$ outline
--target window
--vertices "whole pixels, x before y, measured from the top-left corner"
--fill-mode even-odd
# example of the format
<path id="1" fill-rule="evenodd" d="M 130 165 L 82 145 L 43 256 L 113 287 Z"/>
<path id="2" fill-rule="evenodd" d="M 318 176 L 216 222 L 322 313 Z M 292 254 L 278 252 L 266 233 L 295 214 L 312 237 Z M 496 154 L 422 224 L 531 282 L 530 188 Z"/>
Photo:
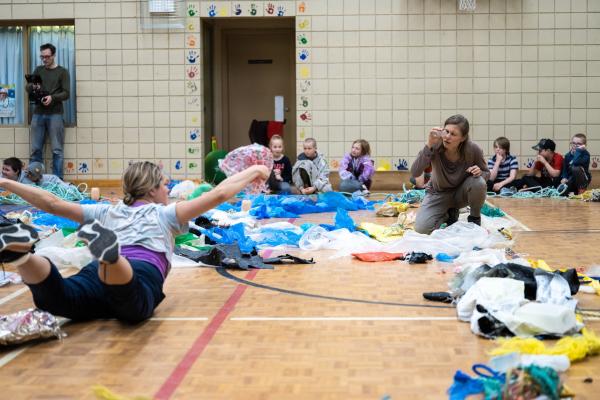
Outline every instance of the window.
<path id="1" fill-rule="evenodd" d="M 45 43 L 52 43 L 56 48 L 56 63 L 64 67 L 69 71 L 70 81 L 70 95 L 69 100 L 63 102 L 65 126 L 74 126 L 76 122 L 76 93 L 75 64 L 75 37 L 73 25 L 40 25 L 32 23 L 15 26 L 0 26 L 0 70 L 0 125 L 24 125 L 31 120 L 33 105 L 27 105 L 27 94 L 25 90 L 25 74 L 32 73 L 41 62 L 39 55 L 39 46 Z"/>

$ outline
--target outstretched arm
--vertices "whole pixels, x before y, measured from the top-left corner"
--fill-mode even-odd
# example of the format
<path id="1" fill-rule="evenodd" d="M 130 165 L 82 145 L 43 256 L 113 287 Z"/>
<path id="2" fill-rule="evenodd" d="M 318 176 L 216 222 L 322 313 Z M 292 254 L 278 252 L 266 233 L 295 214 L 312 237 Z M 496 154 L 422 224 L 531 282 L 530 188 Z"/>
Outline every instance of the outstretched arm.
<path id="1" fill-rule="evenodd" d="M 0 178 L 0 187 L 19 196 L 32 205 L 46 212 L 59 216 L 67 218 L 79 223 L 83 223 L 83 210 L 80 204 L 65 201 L 57 197 L 49 192 L 36 187 L 19 183 L 8 179 Z"/>
<path id="2" fill-rule="evenodd" d="M 176 208 L 177 219 L 181 224 L 185 224 L 192 219 L 224 202 L 239 192 L 246 186 L 256 179 L 266 180 L 269 176 L 270 172 L 268 168 L 262 165 L 255 165 L 247 169 L 228 178 L 219 184 L 217 187 L 201 196 L 191 200 L 183 201 L 177 203 Z"/>

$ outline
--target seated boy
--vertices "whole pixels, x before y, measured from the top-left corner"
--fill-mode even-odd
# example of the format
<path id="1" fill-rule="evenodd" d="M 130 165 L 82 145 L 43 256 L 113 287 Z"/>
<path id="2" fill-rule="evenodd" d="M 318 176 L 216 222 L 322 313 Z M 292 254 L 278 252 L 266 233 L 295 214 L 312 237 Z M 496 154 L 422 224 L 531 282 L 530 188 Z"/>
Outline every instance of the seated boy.
<path id="1" fill-rule="evenodd" d="M 21 182 L 24 175 L 23 169 L 24 165 L 20 159 L 16 157 L 10 157 L 3 160 L 2 173 L 2 177 L 8 179 L 15 181 Z"/>
<path id="2" fill-rule="evenodd" d="M 325 192 L 332 191 L 332 187 L 329 181 L 329 169 L 327 161 L 317 152 L 317 141 L 313 138 L 308 138 L 304 140 L 303 149 L 303 153 L 299 154 L 296 163 L 294 164 L 292 174 L 293 182 L 298 188 L 302 194 L 312 194 L 318 192 Z"/>
<path id="3" fill-rule="evenodd" d="M 63 181 L 57 176 L 52 174 L 45 174 L 45 168 L 43 164 L 39 162 L 35 161 L 32 162 L 23 170 L 19 179 L 13 179 L 21 183 L 26 184 L 41 186 L 45 186 L 54 184 L 59 186 L 68 187 L 70 184 Z"/>
<path id="4" fill-rule="evenodd" d="M 536 161 L 529 170 L 527 174 L 522 179 L 514 180 L 514 185 L 517 189 L 539 187 L 557 187 L 560 183 L 560 176 L 564 160 L 563 156 L 555 151 L 556 145 L 554 141 L 550 139 L 541 139 L 538 144 L 531 148 L 538 151 Z"/>
<path id="5" fill-rule="evenodd" d="M 487 183 L 487 188 L 488 192 L 494 192 L 498 193 L 504 187 L 510 187 L 512 183 L 515 179 L 518 171 L 518 163 L 517 158 L 510 154 L 510 141 L 505 137 L 498 137 L 494 142 L 494 156 L 489 159 L 487 164 L 490 171 L 490 177 Z"/>
<path id="6" fill-rule="evenodd" d="M 591 181 L 591 175 L 589 170 L 590 160 L 590 155 L 586 148 L 587 139 L 585 134 L 581 133 L 577 133 L 571 138 L 570 145 L 570 150 L 565 156 L 561 176 L 561 184 L 567 185 L 562 194 L 567 196 L 569 193 L 582 194 L 587 188 Z"/>

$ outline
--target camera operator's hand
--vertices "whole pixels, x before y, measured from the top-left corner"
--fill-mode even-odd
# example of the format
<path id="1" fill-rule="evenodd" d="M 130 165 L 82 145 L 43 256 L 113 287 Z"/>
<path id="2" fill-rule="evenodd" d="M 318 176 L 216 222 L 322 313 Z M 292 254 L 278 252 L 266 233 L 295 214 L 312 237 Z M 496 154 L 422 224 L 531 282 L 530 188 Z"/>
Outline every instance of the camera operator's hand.
<path id="1" fill-rule="evenodd" d="M 42 98 L 42 104 L 45 106 L 49 106 L 52 102 L 52 97 L 53 96 L 49 95 Z"/>

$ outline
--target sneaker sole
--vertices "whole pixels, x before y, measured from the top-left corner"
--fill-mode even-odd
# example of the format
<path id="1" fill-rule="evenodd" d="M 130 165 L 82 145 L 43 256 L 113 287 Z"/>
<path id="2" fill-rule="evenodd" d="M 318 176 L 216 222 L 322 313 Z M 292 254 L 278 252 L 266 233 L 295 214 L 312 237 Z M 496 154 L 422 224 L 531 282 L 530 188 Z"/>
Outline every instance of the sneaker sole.
<path id="1" fill-rule="evenodd" d="M 39 236 L 35 229 L 23 223 L 18 223 L 18 224 L 0 227 L 0 251 L 6 250 L 17 251 L 29 251 L 32 245 L 38 240 Z"/>
<path id="2" fill-rule="evenodd" d="M 88 221 L 78 228 L 77 236 L 87 243 L 91 254 L 100 261 L 106 263 L 115 263 L 119 257 L 119 246 L 116 234 L 112 231 L 104 227 L 98 221 Z"/>

